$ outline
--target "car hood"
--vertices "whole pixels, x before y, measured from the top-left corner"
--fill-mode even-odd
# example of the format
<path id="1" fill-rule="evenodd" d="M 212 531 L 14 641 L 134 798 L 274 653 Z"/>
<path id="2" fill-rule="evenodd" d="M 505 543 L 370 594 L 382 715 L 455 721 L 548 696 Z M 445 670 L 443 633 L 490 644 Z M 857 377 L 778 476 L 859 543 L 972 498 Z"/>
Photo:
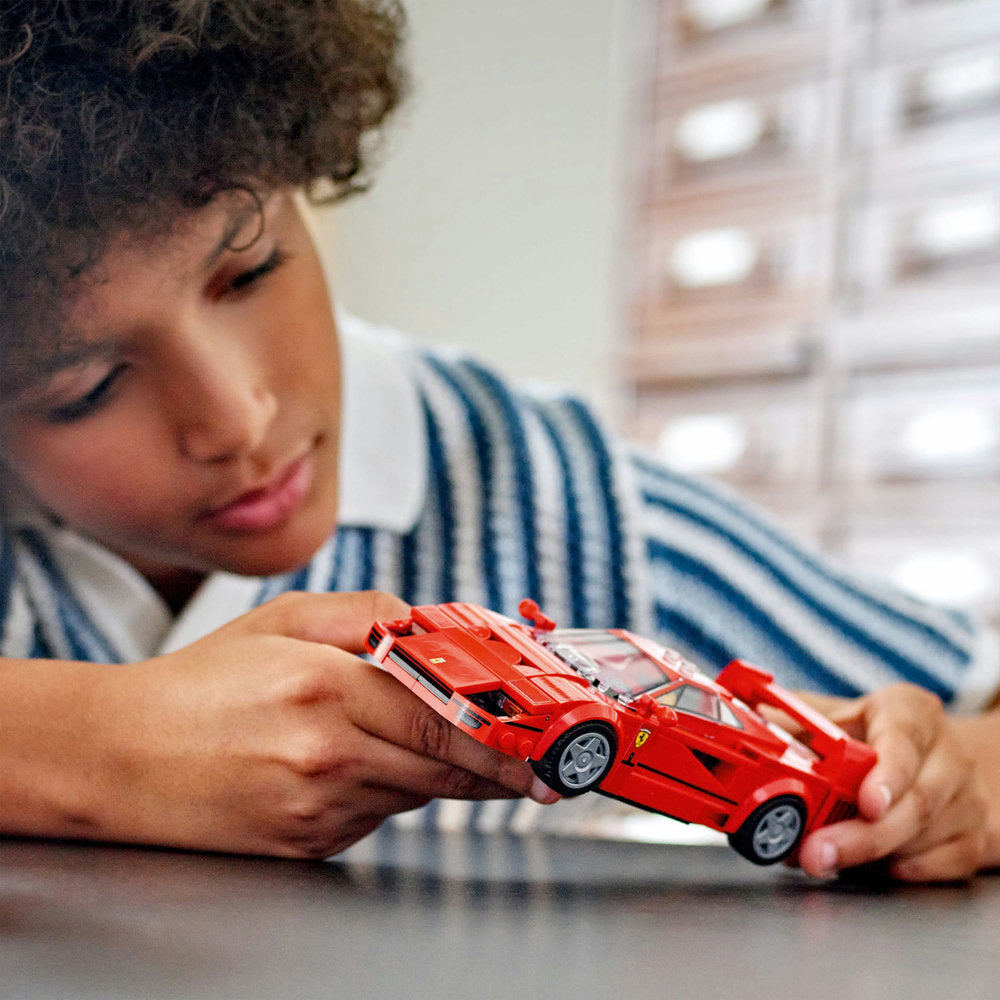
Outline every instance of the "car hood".
<path id="1" fill-rule="evenodd" d="M 568 701 L 601 700 L 600 696 L 585 680 L 540 647 L 519 649 L 502 640 L 476 637 L 463 628 L 446 629 L 436 632 L 400 637 L 395 644 L 419 659 L 454 691 L 466 695 L 502 687 L 526 710 L 542 710 L 554 704 L 565 705 Z"/>

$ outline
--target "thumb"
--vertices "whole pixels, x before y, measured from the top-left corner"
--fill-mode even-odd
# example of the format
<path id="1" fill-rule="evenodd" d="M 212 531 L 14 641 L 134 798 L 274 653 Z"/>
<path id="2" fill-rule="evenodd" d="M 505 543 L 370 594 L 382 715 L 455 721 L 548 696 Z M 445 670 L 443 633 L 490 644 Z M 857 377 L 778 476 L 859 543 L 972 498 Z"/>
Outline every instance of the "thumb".
<path id="1" fill-rule="evenodd" d="M 855 739 L 864 739 L 866 727 L 864 718 L 865 702 L 863 698 L 849 698 L 803 691 L 797 691 L 795 695 L 810 706 L 824 715 Z"/>
<path id="2" fill-rule="evenodd" d="M 352 653 L 366 652 L 365 641 L 373 623 L 378 620 L 390 620 L 404 617 L 410 613 L 410 606 L 393 595 L 378 591 L 315 594 L 302 592 L 287 592 L 243 617 L 257 631 L 265 631 L 300 640 L 331 645 Z"/>

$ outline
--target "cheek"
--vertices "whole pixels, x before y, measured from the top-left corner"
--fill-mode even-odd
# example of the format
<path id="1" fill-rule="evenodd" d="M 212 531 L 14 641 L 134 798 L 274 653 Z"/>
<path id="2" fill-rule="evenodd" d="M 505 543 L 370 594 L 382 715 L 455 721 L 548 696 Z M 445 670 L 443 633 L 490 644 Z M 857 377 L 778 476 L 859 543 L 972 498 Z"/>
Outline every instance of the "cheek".
<path id="1" fill-rule="evenodd" d="M 273 387 L 288 398 L 310 398 L 313 403 L 336 409 L 339 392 L 339 347 L 328 295 L 324 285 L 317 288 L 298 289 L 293 315 L 305 318 L 305 322 L 289 323 L 289 313 L 293 311 L 285 304 L 269 318 L 270 328 L 275 332 L 270 341 L 267 360 L 268 375 Z"/>
<path id="2" fill-rule="evenodd" d="M 16 435 L 7 448 L 13 470 L 42 505 L 68 522 L 81 526 L 112 520 L 127 520 L 147 506 L 162 501 L 165 495 L 164 464 L 156 458 L 158 449 L 140 425 L 126 423 L 102 427 L 96 421 L 92 427 L 71 430 L 66 428 Z"/>

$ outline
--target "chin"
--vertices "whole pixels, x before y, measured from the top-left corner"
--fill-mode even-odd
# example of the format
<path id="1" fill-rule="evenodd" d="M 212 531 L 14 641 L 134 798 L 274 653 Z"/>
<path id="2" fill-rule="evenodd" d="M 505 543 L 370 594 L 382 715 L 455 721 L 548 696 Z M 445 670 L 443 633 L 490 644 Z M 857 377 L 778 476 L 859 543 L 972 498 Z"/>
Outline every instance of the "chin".
<path id="1" fill-rule="evenodd" d="M 231 541 L 219 558 L 212 560 L 212 568 L 246 576 L 268 576 L 295 571 L 308 563 L 335 532 L 335 524 L 325 522 L 293 531 L 288 530 L 259 537 L 249 536 Z"/>

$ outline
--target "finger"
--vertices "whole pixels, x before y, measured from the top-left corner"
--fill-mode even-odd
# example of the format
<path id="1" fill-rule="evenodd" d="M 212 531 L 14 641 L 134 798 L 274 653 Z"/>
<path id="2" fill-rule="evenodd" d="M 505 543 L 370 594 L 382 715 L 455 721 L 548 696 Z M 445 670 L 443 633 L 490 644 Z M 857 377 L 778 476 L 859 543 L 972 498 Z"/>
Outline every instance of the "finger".
<path id="1" fill-rule="evenodd" d="M 918 855 L 893 860 L 889 867 L 890 873 L 899 880 L 910 882 L 930 882 L 963 881 L 973 877 L 980 868 L 984 842 L 983 836 L 977 832 L 971 833 L 945 841 Z"/>
<path id="2" fill-rule="evenodd" d="M 361 783 L 352 783 L 345 787 L 341 782 L 331 783 L 330 787 L 317 789 L 316 781 L 312 779 L 302 791 L 298 801 L 282 815 L 276 827 L 284 837 L 313 836 L 318 832 L 345 829 L 359 819 L 366 820 L 376 818 L 380 821 L 393 814 L 410 811 L 428 803 L 433 796 L 411 790 Z"/>
<path id="3" fill-rule="evenodd" d="M 559 795 L 538 779 L 527 763 L 480 744 L 427 706 L 387 672 L 338 648 L 293 640 L 293 653 L 288 653 L 288 640 L 282 639 L 282 655 L 305 667 L 302 678 L 290 671 L 283 677 L 288 700 L 294 702 L 300 711 L 312 711 L 317 716 L 307 730 L 312 735 L 298 747 L 296 770 L 307 776 L 319 776 L 334 768 L 348 768 L 354 775 L 381 775 L 383 782 L 434 796 L 475 798 L 527 796 L 546 804 L 558 800 Z M 409 756 L 387 756 L 390 749 L 408 751 Z M 466 772 L 483 782 L 474 787 Z M 356 740 L 361 734 L 370 738 L 361 745 Z"/>
<path id="4" fill-rule="evenodd" d="M 796 696 L 808 705 L 824 715 L 855 738 L 864 739 L 863 699 L 851 698 L 852 699 L 806 691 L 796 691 Z"/>
<path id="5" fill-rule="evenodd" d="M 828 717 L 854 738 L 867 741 L 877 752 L 877 762 L 861 782 L 858 794 L 859 813 L 866 819 L 878 820 L 916 778 L 925 747 L 932 740 L 935 731 L 934 712 L 929 712 L 930 718 L 922 717 L 923 706 L 922 699 L 910 697 L 909 686 L 898 685 L 893 687 L 862 698 L 848 699 L 808 692 L 797 692 L 801 699 Z"/>
<path id="6" fill-rule="evenodd" d="M 768 722 L 776 725 L 793 737 L 800 738 L 805 732 L 805 727 L 785 712 L 775 707 L 764 704 L 756 705 L 756 711 Z"/>
<path id="7" fill-rule="evenodd" d="M 799 867 L 807 874 L 815 878 L 827 880 L 834 878 L 845 865 L 840 845 L 843 840 L 851 838 L 852 832 L 849 828 L 845 833 L 844 828 L 860 823 L 856 820 L 849 820 L 834 826 L 827 827 L 806 836 L 799 845 L 796 861 Z"/>
<path id="8" fill-rule="evenodd" d="M 378 785 L 371 784 L 365 787 L 383 791 L 388 795 L 415 794 L 427 799 L 445 798 L 450 799 L 475 800 L 508 799 L 521 798 L 522 794 L 505 785 L 497 783 L 457 766 L 438 761 L 433 761 L 407 751 L 402 752 L 411 754 L 408 760 L 397 758 L 396 763 L 400 771 L 385 779 Z"/>
<path id="9" fill-rule="evenodd" d="M 907 844 L 926 834 L 929 840 L 940 840 L 952 832 L 951 826 L 957 817 L 948 818 L 945 811 L 956 790 L 955 770 L 944 766 L 931 765 L 918 786 L 911 787 L 895 805 L 878 821 L 853 819 L 818 830 L 803 842 L 800 852 L 800 865 L 808 874 L 827 879 L 839 870 L 868 864 L 896 853 Z M 940 820 L 943 824 L 939 832 L 934 824 Z"/>
<path id="10" fill-rule="evenodd" d="M 392 815 L 409 812 L 427 805 L 435 796 L 431 794 L 391 787 L 367 785 L 362 788 L 361 794 L 353 805 L 367 818 L 377 818 L 380 822 Z"/>
<path id="11" fill-rule="evenodd" d="M 906 793 L 922 770 L 926 770 L 925 758 L 941 735 L 943 713 L 940 700 L 930 693 L 910 685 L 895 685 L 861 699 L 867 741 L 877 753 L 877 762 L 863 780 L 859 790 L 858 801 L 860 814 L 869 820 L 879 820 Z M 943 778 L 940 764 L 932 782 L 931 792 Z"/>
<path id="12" fill-rule="evenodd" d="M 943 720 L 943 712 L 941 700 L 926 690 L 907 684 L 898 684 L 880 690 L 861 699 L 866 726 L 866 738 L 874 746 L 880 740 L 905 735 L 923 754 L 935 741 Z"/>
<path id="13" fill-rule="evenodd" d="M 915 837 L 903 844 L 896 852 L 897 857 L 906 858 L 920 855 L 942 843 L 967 835 L 978 834 L 985 829 L 986 809 L 985 803 L 975 789 L 964 784 L 944 808 L 940 810 L 929 825 Z"/>
<path id="14" fill-rule="evenodd" d="M 416 807 L 400 804 L 404 798 L 416 796 L 424 802 L 432 798 L 447 798 L 476 800 L 517 798 L 524 793 L 455 764 L 428 757 L 414 751 L 377 738 L 371 738 L 358 746 L 354 759 L 361 761 L 364 772 L 359 781 L 358 803 L 367 813 L 383 809 L 385 815 Z M 556 794 L 545 788 L 550 797 Z"/>
<path id="15" fill-rule="evenodd" d="M 841 719 L 849 719 L 859 715 L 861 698 L 842 698 L 836 695 L 828 694 L 820 694 L 815 691 L 796 691 L 795 695 L 800 701 L 804 701 L 809 707 L 814 709 L 841 726 Z"/>
<path id="16" fill-rule="evenodd" d="M 354 724 L 371 735 L 413 752 L 416 756 L 463 770 L 519 795 L 526 795 L 542 803 L 552 803 L 560 797 L 536 777 L 529 764 L 481 744 L 435 712 L 388 674 L 369 664 L 357 661 L 369 673 L 364 696 L 352 698 L 348 709 Z M 435 774 L 460 785 L 462 779 L 439 767 Z M 472 797 L 450 794 L 446 797 Z"/>
<path id="17" fill-rule="evenodd" d="M 386 815 L 379 814 L 369 815 L 333 816 L 328 825 L 284 834 L 275 843 L 273 853 L 291 857 L 321 859 L 331 857 L 372 833 L 386 820 Z"/>
<path id="18" fill-rule="evenodd" d="M 352 653 L 362 653 L 366 650 L 365 641 L 374 621 L 398 619 L 409 614 L 410 606 L 393 595 L 378 591 L 362 592 L 316 594 L 300 592 L 289 592 L 278 597 L 243 617 L 257 631 L 267 630 L 292 638 L 335 646 Z"/>

